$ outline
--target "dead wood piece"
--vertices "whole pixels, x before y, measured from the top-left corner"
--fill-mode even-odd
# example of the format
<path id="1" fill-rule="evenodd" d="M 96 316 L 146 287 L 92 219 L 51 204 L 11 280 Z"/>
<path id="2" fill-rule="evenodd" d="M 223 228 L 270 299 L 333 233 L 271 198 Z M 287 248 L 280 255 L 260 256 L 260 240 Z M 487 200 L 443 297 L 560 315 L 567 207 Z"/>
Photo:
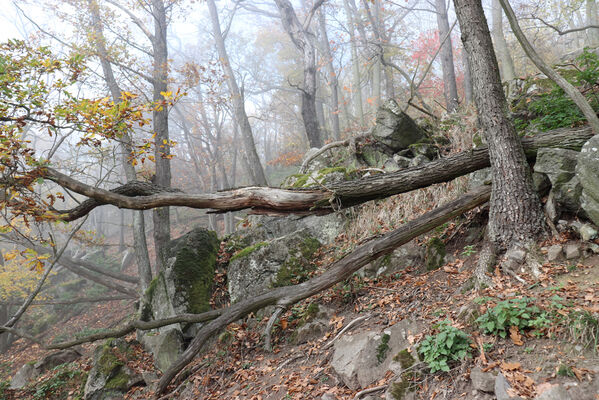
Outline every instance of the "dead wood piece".
<path id="1" fill-rule="evenodd" d="M 332 183 L 325 189 L 302 190 L 261 187 L 249 187 L 207 194 L 188 194 L 181 192 L 162 192 L 150 195 L 129 196 L 87 185 L 50 168 L 45 169 L 45 177 L 50 180 L 67 189 L 94 199 L 104 204 L 111 204 L 121 208 L 142 210 L 166 206 L 181 206 L 193 208 L 207 208 L 223 212 L 245 209 L 257 209 L 263 214 L 270 212 L 281 214 L 332 212 L 334 206 L 347 207 L 445 182 L 489 166 L 488 149 L 484 146 L 426 163 L 422 165 L 391 173 L 368 177 L 356 180 Z M 569 129 L 561 129 L 522 139 L 522 144 L 529 160 L 534 160 L 538 148 L 551 147 L 579 150 L 585 142 L 594 135 L 588 126 L 577 130 Z M 65 211 L 65 220 L 72 220 L 82 216 L 74 212 Z"/>

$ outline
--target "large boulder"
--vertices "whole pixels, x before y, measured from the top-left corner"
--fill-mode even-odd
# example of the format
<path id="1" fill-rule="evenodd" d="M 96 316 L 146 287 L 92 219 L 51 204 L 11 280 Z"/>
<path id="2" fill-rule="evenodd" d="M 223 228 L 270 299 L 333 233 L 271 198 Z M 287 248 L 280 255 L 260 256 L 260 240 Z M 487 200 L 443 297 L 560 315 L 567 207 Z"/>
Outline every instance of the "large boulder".
<path id="1" fill-rule="evenodd" d="M 576 176 L 581 183 L 582 187 L 581 206 L 589 218 L 597 225 L 599 225 L 599 135 L 595 135 L 584 145 L 578 156 L 576 170 Z"/>
<path id="2" fill-rule="evenodd" d="M 69 363 L 81 357 L 81 353 L 79 351 L 72 349 L 67 349 L 51 353 L 38 362 L 25 364 L 15 375 L 12 379 L 10 385 L 10 389 L 21 389 L 27 385 L 30 380 L 62 364 Z"/>
<path id="3" fill-rule="evenodd" d="M 409 148 L 410 145 L 426 140 L 428 135 L 417 125 L 413 119 L 403 112 L 395 100 L 392 99 L 387 101 L 378 109 L 376 117 L 376 124 L 373 133 L 375 140 L 387 146 L 395 152 L 401 150 Z"/>
<path id="4" fill-rule="evenodd" d="M 231 258 L 228 269 L 228 286 L 231 302 L 234 303 L 259 294 L 269 288 L 289 285 L 294 281 L 306 276 L 312 267 L 311 262 L 314 254 L 321 244 L 315 237 L 311 235 L 309 229 L 303 229 L 282 237 L 267 241 L 258 242 L 241 250 Z"/>
<path id="5" fill-rule="evenodd" d="M 249 216 L 248 221 L 251 228 L 247 230 L 238 232 L 235 236 L 235 240 L 242 242 L 247 246 L 255 244 L 259 242 L 268 241 L 288 235 L 295 232 L 303 230 L 323 244 L 331 244 L 339 234 L 343 232 L 347 221 L 343 212 L 338 212 L 322 216 L 313 215 L 307 216 L 302 216 L 292 215 L 284 217 L 256 216 Z"/>
<path id="6" fill-rule="evenodd" d="M 120 399 L 124 398 L 124 394 L 133 386 L 140 383 L 142 378 L 134 374 L 126 365 L 122 360 L 129 350 L 128 343 L 121 339 L 109 339 L 102 345 L 97 346 L 94 351 L 93 358 L 93 366 L 89 373 L 85 386 L 84 395 L 84 400 L 107 400 Z"/>
<path id="7" fill-rule="evenodd" d="M 551 195 L 561 210 L 564 210 L 576 214 L 580 212 L 580 201 L 582 190 L 581 180 L 576 175 L 576 169 L 579 153 L 572 150 L 557 148 L 543 148 L 538 151 L 534 169 L 535 172 L 545 174 L 549 179 L 551 183 Z"/>
<path id="8" fill-rule="evenodd" d="M 423 328 L 421 323 L 410 320 L 404 320 L 380 332 L 370 331 L 364 331 L 341 337 L 335 344 L 331 366 L 347 387 L 353 390 L 357 390 L 368 386 L 380 379 L 389 369 L 399 376 L 406 363 L 401 360 L 410 354 L 405 350 L 410 347 L 409 336 L 418 334 Z"/>
<path id="9" fill-rule="evenodd" d="M 188 233 L 174 240 L 169 244 L 167 252 L 169 257 L 167 267 L 151 283 L 144 297 L 145 305 L 142 309 L 142 319 L 147 320 L 161 319 L 185 313 L 200 313 L 210 310 L 210 302 L 215 265 L 220 243 L 215 232 L 209 231 L 203 228 L 196 228 Z M 163 371 L 170 366 L 183 350 L 185 337 L 192 336 L 197 328 L 197 324 L 185 325 L 175 324 L 145 333 L 139 337 L 145 347 L 153 354 L 157 367 Z"/>

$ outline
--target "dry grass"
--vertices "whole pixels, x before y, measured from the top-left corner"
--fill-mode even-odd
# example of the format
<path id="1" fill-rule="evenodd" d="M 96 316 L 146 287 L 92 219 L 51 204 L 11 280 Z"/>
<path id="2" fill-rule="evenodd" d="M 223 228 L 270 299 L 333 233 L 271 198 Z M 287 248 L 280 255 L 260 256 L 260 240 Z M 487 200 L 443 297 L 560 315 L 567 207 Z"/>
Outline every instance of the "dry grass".
<path id="1" fill-rule="evenodd" d="M 377 201 L 367 203 L 358 209 L 352 219 L 347 231 L 347 238 L 359 241 L 371 236 L 395 229 L 402 224 L 438 206 L 453 200 L 467 191 L 469 178 L 465 176 L 446 183 L 436 185 Z M 451 141 L 450 154 L 472 148 L 473 144 L 472 139 L 477 131 L 475 110 L 469 108 L 464 111 L 453 115 L 441 121 L 439 125 L 439 131 L 445 134 Z"/>

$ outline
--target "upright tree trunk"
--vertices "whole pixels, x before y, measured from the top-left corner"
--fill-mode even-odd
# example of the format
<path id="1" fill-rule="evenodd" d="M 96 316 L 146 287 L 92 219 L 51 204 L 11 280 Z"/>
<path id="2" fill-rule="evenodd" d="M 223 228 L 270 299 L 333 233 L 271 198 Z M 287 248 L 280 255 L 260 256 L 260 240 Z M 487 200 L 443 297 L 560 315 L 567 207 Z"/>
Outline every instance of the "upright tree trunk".
<path id="1" fill-rule="evenodd" d="M 334 140 L 340 140 L 339 102 L 338 91 L 338 78 L 333 63 L 333 57 L 327 31 L 325 17 L 323 10 L 321 9 L 318 13 L 318 19 L 320 31 L 322 39 L 322 44 L 324 51 L 324 56 L 326 59 L 327 82 L 329 82 L 329 88 L 331 95 L 331 106 L 330 117 L 332 125 Z"/>
<path id="2" fill-rule="evenodd" d="M 248 173 L 252 185 L 267 186 L 267 181 L 266 176 L 257 152 L 251 126 L 245 108 L 244 99 L 236 80 L 234 72 L 230 63 L 223 36 L 220 25 L 219 17 L 214 0 L 207 0 L 207 3 L 211 18 L 214 36 L 218 52 L 227 76 L 227 84 L 232 97 L 234 116 L 236 122 L 240 128 L 247 161 L 250 166 Z"/>
<path id="3" fill-rule="evenodd" d="M 290 1 L 288 0 L 274 0 L 277 6 L 281 15 L 281 19 L 283 27 L 298 50 L 302 53 L 303 69 L 303 85 L 301 97 L 301 113 L 306 133 L 310 146 L 320 148 L 324 144 L 320 125 L 318 121 L 316 105 L 317 79 L 315 36 L 311 31 L 300 22 Z"/>
<path id="4" fill-rule="evenodd" d="M 514 65 L 504 34 L 503 25 L 503 10 L 499 1 L 500 0 L 492 0 L 492 37 L 500 67 L 501 77 L 503 81 L 513 81 L 516 77 Z"/>
<path id="5" fill-rule="evenodd" d="M 505 250 L 518 245 L 525 245 L 537 239 L 544 231 L 544 217 L 538 197 L 533 188 L 530 170 L 519 138 L 511 122 L 507 116 L 508 108 L 500 79 L 499 70 L 481 0 L 455 0 L 455 8 L 462 31 L 462 39 L 467 52 L 480 126 L 485 134 L 488 143 L 493 182 L 488 229 L 488 238 L 498 250 Z"/>
<path id="6" fill-rule="evenodd" d="M 348 23 L 348 28 L 350 36 L 351 62 L 352 68 L 352 86 L 351 84 L 352 101 L 355 112 L 357 112 L 361 127 L 365 125 L 362 94 L 361 87 L 360 62 L 357 49 L 357 39 L 355 33 L 355 24 L 353 16 L 348 0 L 343 0 L 346 16 Z"/>
<path id="7" fill-rule="evenodd" d="M 164 0 L 152 0 L 152 10 L 154 26 L 154 33 L 152 46 L 153 50 L 153 102 L 160 102 L 164 100 L 164 95 L 168 90 L 168 58 L 166 13 Z M 165 104 L 163 107 L 155 107 L 152 115 L 155 138 L 155 163 L 156 169 L 154 183 L 166 188 L 170 188 L 171 184 L 170 151 L 168 121 L 168 108 Z M 168 207 L 161 207 L 153 211 L 154 228 L 153 233 L 156 256 L 156 269 L 161 270 L 166 267 L 167 257 L 166 251 L 170 238 L 170 211 Z"/>
<path id="8" fill-rule="evenodd" d="M 121 91 L 114 75 L 111 63 L 109 61 L 104 39 L 103 30 L 99 8 L 95 0 L 90 0 L 89 7 L 92 20 L 92 28 L 95 38 L 95 47 L 98 54 L 105 79 L 114 102 L 117 103 L 121 100 Z M 140 287 L 142 294 L 148 288 L 152 278 L 151 264 L 149 258 L 146 239 L 145 226 L 143 211 L 137 211 L 133 210 L 133 230 L 134 250 L 140 281 Z M 135 169 L 130 158 L 133 151 L 131 138 L 128 134 L 124 134 L 121 140 L 121 159 L 127 182 L 131 182 L 137 179 Z"/>
<path id="9" fill-rule="evenodd" d="M 586 25 L 598 25 L 598 17 L 596 0 L 586 0 Z M 587 31 L 587 46 L 594 48 L 599 46 L 599 28 L 588 28 Z"/>
<path id="10" fill-rule="evenodd" d="M 451 113 L 457 110 L 458 106 L 458 100 L 457 87 L 453 57 L 452 42 L 451 37 L 449 37 L 442 45 L 440 53 L 441 62 L 443 74 L 444 88 L 444 94 L 446 102 L 447 111 Z M 450 34 L 450 28 L 445 0 L 435 0 L 435 8 L 440 40 Z"/>

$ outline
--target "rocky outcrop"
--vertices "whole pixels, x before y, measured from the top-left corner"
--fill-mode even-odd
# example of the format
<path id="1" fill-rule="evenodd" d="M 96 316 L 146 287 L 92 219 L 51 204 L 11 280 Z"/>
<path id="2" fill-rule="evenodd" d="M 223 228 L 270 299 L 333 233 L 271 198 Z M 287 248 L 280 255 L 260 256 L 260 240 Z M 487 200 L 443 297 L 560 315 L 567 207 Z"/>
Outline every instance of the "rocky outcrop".
<path id="1" fill-rule="evenodd" d="M 376 116 L 376 124 L 373 133 L 375 140 L 385 145 L 395 152 L 409 148 L 409 146 L 427 139 L 426 133 L 417 125 L 413 119 L 403 112 L 395 100 L 392 99 L 385 102 L 379 109 Z"/>
<path id="2" fill-rule="evenodd" d="M 363 331 L 343 336 L 336 342 L 331 365 L 344 384 L 353 390 L 366 387 L 380 379 L 389 369 L 400 377 L 402 370 L 402 356 L 410 354 L 404 350 L 410 347 L 409 336 L 418 334 L 423 328 L 421 324 L 415 321 L 404 320 L 380 332 L 368 331 Z"/>
<path id="3" fill-rule="evenodd" d="M 313 267 L 311 261 L 314 254 L 321 244 L 315 237 L 311 235 L 309 229 L 303 229 L 281 237 L 271 240 L 259 242 L 244 248 L 235 254 L 230 260 L 227 274 L 229 292 L 232 303 L 257 295 L 270 288 L 290 285 L 295 281 L 300 281 L 306 278 Z"/>
<path id="4" fill-rule="evenodd" d="M 220 243 L 215 232 L 209 231 L 203 228 L 196 228 L 190 232 L 171 242 L 168 251 L 169 259 L 167 268 L 152 281 L 145 295 L 147 304 L 142 311 L 142 317 L 147 320 L 164 318 L 184 313 L 201 313 L 209 310 L 215 266 Z M 175 361 L 182 351 L 184 338 L 188 333 L 191 337 L 197 326 L 193 325 L 182 326 L 178 324 L 161 328 L 141 335 L 140 340 L 144 345 L 154 356 L 156 366 L 163 371 Z"/>
<path id="5" fill-rule="evenodd" d="M 122 399 L 127 391 L 134 385 L 141 383 L 142 377 L 134 374 L 126 365 L 122 360 L 129 350 L 128 343 L 121 339 L 110 339 L 105 343 L 97 347 L 94 351 L 93 358 L 93 366 L 89 373 L 85 386 L 84 395 L 84 400 L 103 400 Z"/>
<path id="6" fill-rule="evenodd" d="M 576 175 L 582 186 L 581 202 L 581 206 L 584 210 L 589 218 L 597 225 L 599 225 L 599 135 L 594 135 L 583 147 L 577 158 Z"/>
<path id="7" fill-rule="evenodd" d="M 538 151 L 534 171 L 538 173 L 543 173 L 548 177 L 551 183 L 551 190 L 550 195 L 556 203 L 558 209 L 572 213 L 577 215 L 581 210 L 580 199 L 582 191 L 582 186 L 580 180 L 576 175 L 576 170 L 577 160 L 579 153 L 575 151 L 571 150 L 556 148 L 543 148 Z"/>

